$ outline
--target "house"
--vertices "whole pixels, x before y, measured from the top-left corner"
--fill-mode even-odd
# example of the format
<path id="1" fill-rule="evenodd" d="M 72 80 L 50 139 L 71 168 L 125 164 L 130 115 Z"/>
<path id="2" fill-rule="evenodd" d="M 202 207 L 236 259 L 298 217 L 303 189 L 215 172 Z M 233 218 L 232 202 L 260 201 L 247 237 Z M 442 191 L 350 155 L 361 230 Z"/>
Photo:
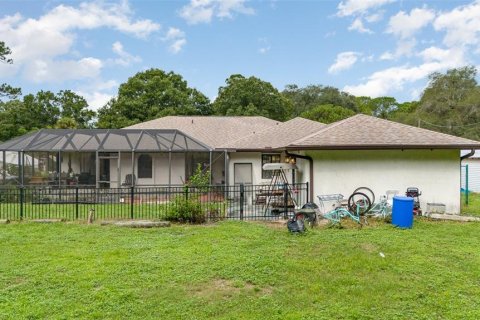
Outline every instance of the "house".
<path id="1" fill-rule="evenodd" d="M 114 188 L 123 186 L 174 185 L 183 184 L 199 165 L 211 169 L 210 183 L 216 185 L 255 184 L 269 183 L 272 172 L 261 169 L 264 163 L 289 161 L 296 163 L 298 169 L 288 174 L 288 179 L 293 182 L 308 182 L 310 187 L 310 199 L 315 200 L 315 195 L 340 193 L 348 196 L 358 187 L 367 186 L 380 196 L 388 190 L 398 190 L 401 195 L 409 187 L 418 187 L 423 193 L 420 200 L 423 208 L 428 202 L 445 203 L 447 212 L 456 213 L 460 212 L 460 149 L 480 149 L 479 142 L 401 124 L 365 115 L 357 115 L 328 125 L 301 118 L 297 118 L 284 122 L 275 121 L 264 117 L 235 117 L 169 116 L 137 124 L 128 128 L 112 130 L 58 130 L 44 129 L 0 144 L 0 151 L 4 151 L 2 166 L 4 174 L 18 175 L 20 184 L 80 184 Z M 18 164 L 6 163 L 12 153 L 18 154 Z"/>

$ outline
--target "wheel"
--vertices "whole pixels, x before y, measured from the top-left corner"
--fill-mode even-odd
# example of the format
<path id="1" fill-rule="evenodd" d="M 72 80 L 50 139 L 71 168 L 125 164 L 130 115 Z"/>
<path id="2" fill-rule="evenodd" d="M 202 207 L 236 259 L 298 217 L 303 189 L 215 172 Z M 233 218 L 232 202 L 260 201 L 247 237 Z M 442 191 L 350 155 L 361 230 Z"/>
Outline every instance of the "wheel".
<path id="1" fill-rule="evenodd" d="M 360 187 L 356 189 L 355 189 L 353 193 L 359 192 L 363 193 L 367 195 L 371 201 L 372 206 L 374 204 L 376 199 L 375 200 L 375 195 L 373 191 L 370 188 L 366 187 Z"/>
<path id="2" fill-rule="evenodd" d="M 358 215 L 363 215 L 367 213 L 371 208 L 372 205 L 370 200 L 367 195 L 361 192 L 355 192 L 349 197 L 348 202 L 348 208 L 351 213 L 355 215 L 360 214 Z"/>

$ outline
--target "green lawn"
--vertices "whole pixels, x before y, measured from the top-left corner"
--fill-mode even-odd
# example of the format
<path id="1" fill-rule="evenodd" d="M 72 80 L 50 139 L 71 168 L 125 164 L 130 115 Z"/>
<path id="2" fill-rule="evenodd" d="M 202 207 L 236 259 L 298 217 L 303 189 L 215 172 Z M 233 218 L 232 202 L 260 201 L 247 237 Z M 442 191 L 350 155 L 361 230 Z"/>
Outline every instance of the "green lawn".
<path id="1" fill-rule="evenodd" d="M 466 203 L 466 197 L 464 193 L 462 193 L 461 198 L 461 213 L 467 215 L 476 216 L 480 216 L 480 193 L 469 193 L 468 202 L 468 206 Z"/>
<path id="2" fill-rule="evenodd" d="M 225 222 L 201 226 L 179 225 L 162 229 L 131 229 L 96 225 L 15 223 L 0 226 L 0 319 L 136 319 L 204 319 L 209 318 L 232 319 L 480 319 L 480 313 L 480 223 L 435 222 L 417 219 L 412 230 L 399 230 L 385 224 L 361 229 L 318 228 L 303 235 L 291 235 L 282 227 L 246 222 Z"/>

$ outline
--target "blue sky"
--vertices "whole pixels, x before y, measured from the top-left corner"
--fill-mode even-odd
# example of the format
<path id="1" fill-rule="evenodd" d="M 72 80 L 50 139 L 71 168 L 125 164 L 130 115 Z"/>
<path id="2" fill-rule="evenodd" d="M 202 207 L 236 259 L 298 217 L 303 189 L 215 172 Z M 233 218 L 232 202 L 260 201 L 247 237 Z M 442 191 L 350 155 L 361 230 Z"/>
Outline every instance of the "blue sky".
<path id="1" fill-rule="evenodd" d="M 426 84 L 430 73 L 467 65 L 480 65 L 480 1 L 416 1 L 386 0 L 300 1 L 191 0 L 185 1 L 0 1 L 0 37 L 13 51 L 14 65 L 0 64 L 0 81 L 21 87 L 24 93 L 48 90 L 70 89 L 84 96 L 95 110 L 116 94 L 119 85 L 137 72 L 150 68 L 157 68 L 181 74 L 190 86 L 195 87 L 212 99 L 231 74 L 253 75 L 271 83 L 281 91 L 288 83 L 303 86 L 311 84 L 331 85 L 356 95 L 392 96 L 403 102 L 418 98 Z"/>

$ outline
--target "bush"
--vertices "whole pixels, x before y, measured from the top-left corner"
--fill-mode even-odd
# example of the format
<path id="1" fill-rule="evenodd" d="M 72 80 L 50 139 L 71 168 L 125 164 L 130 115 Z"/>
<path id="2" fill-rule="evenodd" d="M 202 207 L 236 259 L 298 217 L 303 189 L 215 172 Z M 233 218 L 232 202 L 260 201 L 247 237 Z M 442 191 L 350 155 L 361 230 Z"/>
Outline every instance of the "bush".
<path id="1" fill-rule="evenodd" d="M 169 221 L 174 221 L 178 222 L 187 223 L 201 224 L 206 222 L 206 218 L 200 203 L 197 199 L 193 198 L 186 199 L 184 196 L 179 196 L 174 199 L 169 205 L 166 215 L 165 219 Z"/>

